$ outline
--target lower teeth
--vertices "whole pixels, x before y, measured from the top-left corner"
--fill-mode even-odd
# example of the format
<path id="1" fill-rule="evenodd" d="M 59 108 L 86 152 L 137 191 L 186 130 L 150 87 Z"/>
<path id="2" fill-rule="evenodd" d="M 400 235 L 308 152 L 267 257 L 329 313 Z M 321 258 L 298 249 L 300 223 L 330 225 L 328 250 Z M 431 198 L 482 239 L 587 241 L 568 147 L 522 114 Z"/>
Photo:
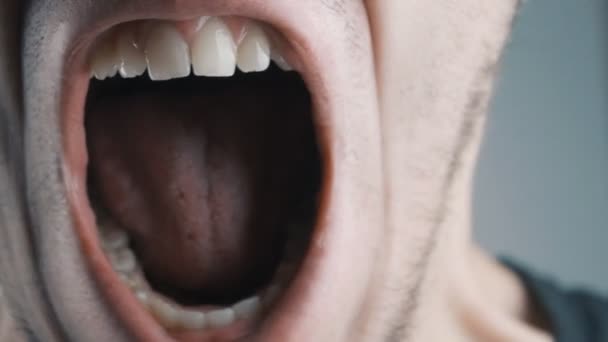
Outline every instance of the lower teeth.
<path id="1" fill-rule="evenodd" d="M 303 255 L 306 239 L 300 237 L 301 229 L 289 229 L 289 238 L 284 251 L 285 257 L 267 288 L 256 295 L 238 302 L 228 307 L 206 310 L 188 308 L 170 299 L 153 289 L 143 275 L 141 268 L 133 252 L 129 246 L 129 238 L 126 232 L 120 228 L 108 218 L 101 218 L 98 223 L 102 248 L 106 254 L 113 269 L 118 275 L 121 280 L 132 292 L 142 306 L 164 327 L 168 329 L 195 330 L 207 330 L 225 327 L 242 320 L 255 320 L 259 317 L 262 310 L 272 306 L 296 271 L 297 260 Z"/>

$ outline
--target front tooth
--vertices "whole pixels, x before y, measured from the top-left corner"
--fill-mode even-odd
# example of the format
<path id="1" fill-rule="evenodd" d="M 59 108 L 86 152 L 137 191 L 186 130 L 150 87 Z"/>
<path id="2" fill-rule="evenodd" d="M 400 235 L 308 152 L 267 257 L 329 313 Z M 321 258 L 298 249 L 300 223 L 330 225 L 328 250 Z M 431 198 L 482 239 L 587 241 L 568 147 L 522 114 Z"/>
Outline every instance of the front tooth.
<path id="1" fill-rule="evenodd" d="M 238 51 L 238 66 L 241 71 L 246 72 L 258 72 L 266 70 L 270 64 L 270 44 L 266 35 L 260 26 L 256 24 L 250 24 L 246 34 L 239 46 Z"/>
<path id="2" fill-rule="evenodd" d="M 273 52 L 272 55 L 272 59 L 279 68 L 286 72 L 295 70 L 293 68 L 285 59 L 281 54 L 277 52 Z"/>
<path id="3" fill-rule="evenodd" d="M 176 320 L 177 322 L 182 328 L 192 330 L 198 330 L 202 329 L 206 327 L 206 317 L 204 313 L 194 311 L 186 310 L 179 310 Z"/>
<path id="4" fill-rule="evenodd" d="M 234 310 L 231 308 L 226 308 L 224 309 L 211 311 L 206 314 L 207 323 L 210 327 L 217 328 L 224 327 L 233 323 L 236 319 Z"/>
<path id="5" fill-rule="evenodd" d="M 114 251 L 109 254 L 110 261 L 115 271 L 122 273 L 127 274 L 133 271 L 137 268 L 137 263 L 135 257 L 132 252 L 128 249 L 122 249 L 120 250 Z"/>
<path id="6" fill-rule="evenodd" d="M 135 292 L 135 296 L 142 306 L 146 307 L 147 308 L 149 304 L 150 298 L 150 296 L 148 292 L 144 290 L 139 290 Z"/>
<path id="7" fill-rule="evenodd" d="M 130 78 L 142 75 L 146 70 L 146 60 L 145 55 L 140 46 L 135 38 L 135 33 L 130 29 L 128 29 L 119 35 L 117 45 L 118 54 L 121 61 L 119 71 L 120 75 L 124 78 Z"/>
<path id="8" fill-rule="evenodd" d="M 237 318 L 242 319 L 250 318 L 256 313 L 260 306 L 260 299 L 256 296 L 242 301 L 234 305 L 233 308 Z"/>
<path id="9" fill-rule="evenodd" d="M 162 23 L 153 28 L 149 34 L 146 44 L 145 52 L 150 78 L 153 80 L 168 80 L 174 78 L 185 77 L 190 74 L 190 59 L 188 46 L 180 33 L 171 25 Z"/>
<path id="10" fill-rule="evenodd" d="M 176 326 L 177 321 L 178 311 L 170 304 L 166 302 L 157 296 L 153 295 L 149 295 L 147 300 L 147 304 L 152 312 L 157 318 L 165 327 L 170 328 Z"/>
<path id="11" fill-rule="evenodd" d="M 234 75 L 236 67 L 235 45 L 230 31 L 226 24 L 220 19 L 216 18 L 211 18 L 205 23 L 200 31 L 195 36 L 192 45 L 192 61 L 194 74 L 198 76 L 223 77 L 228 77 Z"/>
<path id="12" fill-rule="evenodd" d="M 115 41 L 109 37 L 105 37 L 97 47 L 91 63 L 92 72 L 94 77 L 100 80 L 115 76 L 118 69 L 118 58 L 116 52 Z"/>
<path id="13" fill-rule="evenodd" d="M 103 238 L 103 245 L 110 251 L 122 249 L 128 247 L 128 236 L 126 232 L 114 226 L 114 224 L 109 223 L 106 228 L 107 230 L 102 233 Z"/>

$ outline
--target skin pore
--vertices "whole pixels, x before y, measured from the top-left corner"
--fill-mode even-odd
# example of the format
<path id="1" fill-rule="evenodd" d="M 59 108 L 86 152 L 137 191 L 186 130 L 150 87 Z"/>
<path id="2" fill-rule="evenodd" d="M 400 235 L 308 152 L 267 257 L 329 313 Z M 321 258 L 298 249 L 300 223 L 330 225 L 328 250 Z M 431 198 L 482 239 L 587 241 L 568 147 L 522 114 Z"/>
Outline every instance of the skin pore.
<path id="1" fill-rule="evenodd" d="M 278 22 L 300 39 L 309 55 L 326 74 L 308 79 L 330 97 L 319 100 L 318 106 L 336 115 L 327 117 L 327 126 L 348 127 L 333 134 L 339 136 L 330 147 L 333 186 L 324 200 L 323 218 L 327 225 L 327 255 L 320 258 L 315 283 L 303 302 L 291 303 L 297 310 L 284 309 L 275 320 L 290 328 L 258 336 L 259 341 L 550 341 L 549 333 L 533 325 L 536 313 L 517 277 L 476 247 L 471 234 L 472 181 L 494 80 L 518 5 L 516 0 L 457 0 L 435 1 L 407 0 L 313 0 L 305 1 L 268 0 L 268 12 L 255 13 Z M 130 340 L 127 324 L 100 292 L 84 258 L 76 234 L 69 199 L 75 185 L 61 153 L 59 121 L 63 66 L 74 32 L 90 17 L 106 14 L 89 1 L 5 0 L 0 5 L 0 194 L 0 282 L 5 296 L 0 301 L 0 336 L 27 336 L 39 341 L 84 340 Z M 312 32 L 275 18 L 301 16 Z M 260 1 L 226 1 L 227 6 L 253 8 Z M 179 4 L 183 1 L 150 0 L 150 8 L 164 2 Z M 10 308 L 15 321 L 9 322 L 1 312 Z"/>

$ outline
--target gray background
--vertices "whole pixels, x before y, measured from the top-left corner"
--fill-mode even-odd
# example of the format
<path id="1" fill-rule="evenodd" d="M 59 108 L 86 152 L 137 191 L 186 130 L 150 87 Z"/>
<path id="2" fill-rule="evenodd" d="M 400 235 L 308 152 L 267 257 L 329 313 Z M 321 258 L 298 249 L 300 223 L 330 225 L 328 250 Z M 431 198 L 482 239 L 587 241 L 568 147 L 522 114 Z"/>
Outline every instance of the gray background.
<path id="1" fill-rule="evenodd" d="M 514 35 L 508 49 L 489 120 L 486 138 L 478 168 L 475 196 L 475 221 L 477 240 L 497 254 L 512 256 L 570 286 L 587 286 L 608 295 L 608 0 L 530 0 L 525 2 L 515 27 Z"/>

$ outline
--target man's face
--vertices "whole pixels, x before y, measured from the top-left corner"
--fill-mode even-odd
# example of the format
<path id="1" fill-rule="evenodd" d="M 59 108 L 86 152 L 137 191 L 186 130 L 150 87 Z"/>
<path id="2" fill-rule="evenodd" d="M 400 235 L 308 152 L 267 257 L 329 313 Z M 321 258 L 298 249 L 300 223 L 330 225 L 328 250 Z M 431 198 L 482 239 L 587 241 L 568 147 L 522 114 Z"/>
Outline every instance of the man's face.
<path id="1" fill-rule="evenodd" d="M 385 341 L 420 340 L 428 334 L 429 318 L 447 311 L 440 283 L 449 258 L 458 258 L 467 239 L 469 181 L 494 74 L 516 7 L 515 0 L 387 1 L 325 0 L 292 1 L 280 0 L 132 0 L 110 1 L 4 0 L 0 7 L 0 101 L 2 157 L 0 180 L 3 198 L 0 232 L 0 281 L 22 326 L 39 340 L 118 341 L 135 338 L 148 341 L 174 337 L 181 340 L 344 341 Z M 289 76 L 275 69 L 266 80 L 234 76 L 232 80 L 193 77 L 164 84 L 143 79 L 138 83 L 104 81 L 89 85 L 91 62 L 100 49 L 103 30 L 127 31 L 134 19 L 149 31 L 161 23 L 170 25 L 203 16 L 253 20 L 273 32 L 274 41 L 298 73 Z M 282 249 L 289 234 L 281 226 L 301 202 L 312 210 L 305 218 L 307 240 L 292 273 L 269 304 L 262 303 L 255 316 L 198 328 L 183 328 L 183 321 L 194 321 L 214 310 L 223 310 L 247 296 L 259 294 L 261 303 L 272 287 L 272 276 L 286 258 L 267 251 Z M 101 243 L 99 206 L 105 207 L 108 216 L 125 227 L 148 286 L 146 296 L 161 295 L 171 307 L 164 311 L 141 299 L 142 292 L 129 287 L 110 263 L 114 257 Z M 213 295 L 200 295 L 190 284 L 213 286 Z M 165 36 L 148 36 L 146 43 L 155 44 Z M 167 310 L 187 318 L 169 320 Z M 234 285 L 251 281 L 256 284 L 247 289 Z M 192 51 L 196 38 L 184 39 Z M 244 259 L 250 276 L 242 276 Z M 270 255 L 271 261 L 252 261 Z M 310 184 L 311 190 L 294 184 Z"/>

